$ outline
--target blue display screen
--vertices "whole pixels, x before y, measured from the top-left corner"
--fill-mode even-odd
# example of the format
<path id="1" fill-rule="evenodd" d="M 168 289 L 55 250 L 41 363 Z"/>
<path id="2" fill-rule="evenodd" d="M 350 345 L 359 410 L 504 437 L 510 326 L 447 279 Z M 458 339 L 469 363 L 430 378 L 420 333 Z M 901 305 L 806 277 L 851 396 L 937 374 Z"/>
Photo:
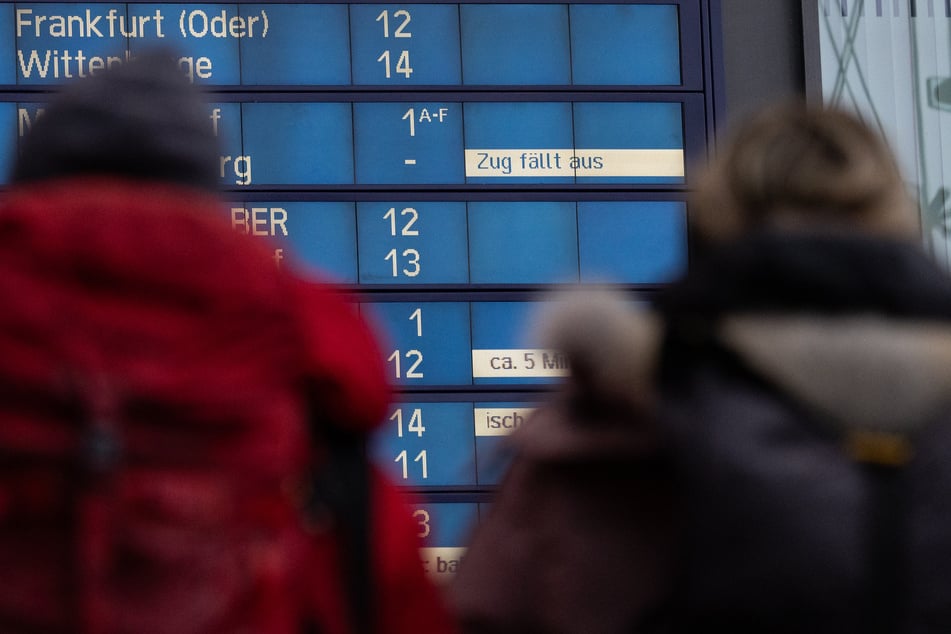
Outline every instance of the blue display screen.
<path id="1" fill-rule="evenodd" d="M 489 184 L 682 184 L 685 180 L 686 154 L 684 108 L 680 102 L 431 102 L 393 103 L 296 101 L 290 102 L 215 103 L 209 107 L 208 119 L 219 139 L 221 151 L 219 169 L 222 187 L 235 188 L 282 186 L 402 185 Z M 35 121 L 43 106 L 39 104 L 19 104 L 11 119 Z M 15 146 L 7 146 L 7 154 L 15 152 Z"/>
<path id="2" fill-rule="evenodd" d="M 329 2 L 131 3 L 0 2 L 0 186 L 5 187 L 21 139 L 44 114 L 45 105 L 62 84 L 120 65 L 158 43 L 174 51 L 185 75 L 208 94 L 208 124 L 219 141 L 218 173 L 223 202 L 220 213 L 233 230 L 267 244 L 275 266 L 287 267 L 310 279 L 333 280 L 347 287 L 378 332 L 395 402 L 368 446 L 377 467 L 423 500 L 413 508 L 427 570 L 438 578 L 450 577 L 464 556 L 463 546 L 512 460 L 510 439 L 570 373 L 570 359 L 535 342 L 535 319 L 549 309 L 548 292 L 588 284 L 608 284 L 637 298 L 677 278 L 689 267 L 688 196 L 695 162 L 702 161 L 715 131 L 719 77 L 710 43 L 720 5 L 711 0 L 457 1 L 406 4 Z"/>
<path id="3" fill-rule="evenodd" d="M 396 481 L 407 485 L 449 487 L 497 484 L 512 458 L 508 437 L 529 419 L 537 407 L 537 403 L 472 401 L 462 402 L 398 402 L 392 407 L 382 428 L 374 437 L 370 450 L 377 463 Z"/>
<path id="4" fill-rule="evenodd" d="M 420 550 L 422 563 L 426 573 L 440 584 L 449 583 L 465 556 L 465 548 L 460 545 L 468 543 L 472 532 L 478 524 L 484 511 L 484 504 L 460 502 L 437 502 L 412 506 L 411 511 L 422 546 Z"/>
<path id="5" fill-rule="evenodd" d="M 227 210 L 233 229 L 272 242 L 275 260 L 308 271 L 330 272 L 339 282 L 370 285 L 490 284 L 537 285 L 588 283 L 651 284 L 669 282 L 687 267 L 686 205 L 679 201 L 429 201 L 293 202 L 245 202 L 232 204 Z"/>
<path id="6" fill-rule="evenodd" d="M 679 86 L 682 82 L 681 1 L 664 4 L 621 3 L 608 5 L 435 3 L 429 4 L 255 3 L 44 3 L 0 4 L 0 50 L 7 50 L 13 59 L 0 73 L 0 83 L 47 86 L 94 73 L 158 43 L 179 52 L 182 66 L 196 82 L 212 85 L 372 86 L 593 85 Z"/>

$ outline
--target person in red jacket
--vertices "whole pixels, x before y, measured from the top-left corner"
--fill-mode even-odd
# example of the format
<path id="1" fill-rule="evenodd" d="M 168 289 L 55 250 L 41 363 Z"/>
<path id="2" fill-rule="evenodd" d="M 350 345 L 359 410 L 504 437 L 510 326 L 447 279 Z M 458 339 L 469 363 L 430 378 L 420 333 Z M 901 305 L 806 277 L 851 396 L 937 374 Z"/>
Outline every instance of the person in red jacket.
<path id="1" fill-rule="evenodd" d="M 356 623 L 360 631 L 398 634 L 449 633 L 456 629 L 440 596 L 423 571 L 418 552 L 418 524 L 410 515 L 404 494 L 379 470 L 364 471 L 364 439 L 384 418 L 390 395 L 383 362 L 377 343 L 365 321 L 356 319 L 352 307 L 338 291 L 327 285 L 310 284 L 299 287 L 298 303 L 309 318 L 306 330 L 309 390 L 316 415 L 311 417 L 318 452 L 337 454 L 318 456 L 318 462 L 329 460 L 335 463 L 329 482 L 319 480 L 314 484 L 324 492 L 317 495 L 317 510 L 307 514 L 313 519 L 308 544 L 310 560 L 335 563 L 307 568 L 307 580 L 299 585 L 308 594 L 301 603 L 315 607 L 321 632 L 345 634 L 353 631 L 351 624 Z M 360 490 L 370 495 L 361 500 Z M 335 491 L 343 494 L 336 500 Z"/>
<path id="2" fill-rule="evenodd" d="M 0 516 L 0 631 L 7 633 L 264 633 L 450 632 L 453 628 L 439 594 L 426 578 L 418 557 L 415 525 L 400 492 L 364 462 L 352 461 L 345 472 L 334 473 L 337 447 L 357 446 L 383 418 L 391 395 L 375 335 L 341 292 L 275 267 L 264 247 L 228 227 L 217 194 L 217 149 L 203 99 L 167 54 L 151 54 L 70 85 L 57 96 L 24 139 L 0 211 Z M 334 495 L 332 484 L 361 485 Z M 356 508 L 357 518 L 332 514 Z"/>

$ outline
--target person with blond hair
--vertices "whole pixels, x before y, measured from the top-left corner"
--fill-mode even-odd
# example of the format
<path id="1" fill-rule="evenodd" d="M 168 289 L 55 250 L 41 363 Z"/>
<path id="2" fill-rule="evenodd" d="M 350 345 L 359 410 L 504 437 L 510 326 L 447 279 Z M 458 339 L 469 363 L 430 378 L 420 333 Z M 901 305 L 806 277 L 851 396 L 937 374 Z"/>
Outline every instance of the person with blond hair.
<path id="1" fill-rule="evenodd" d="M 743 124 L 697 182 L 688 208 L 695 252 L 688 273 L 641 304 L 601 291 L 584 291 L 545 316 L 546 343 L 566 351 L 573 371 L 557 395 L 512 438 L 517 457 L 488 516 L 476 533 L 452 592 L 454 607 L 467 632 L 810 632 L 951 632 L 951 502 L 951 279 L 923 253 L 915 210 L 889 147 L 853 113 L 789 103 L 767 109 Z"/>

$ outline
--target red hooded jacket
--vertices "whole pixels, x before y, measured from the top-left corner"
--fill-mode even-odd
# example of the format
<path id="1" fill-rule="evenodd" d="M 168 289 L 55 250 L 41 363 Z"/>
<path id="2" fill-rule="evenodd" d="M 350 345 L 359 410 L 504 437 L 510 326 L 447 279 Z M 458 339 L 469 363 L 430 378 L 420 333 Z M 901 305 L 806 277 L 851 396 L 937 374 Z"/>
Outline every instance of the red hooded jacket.
<path id="1" fill-rule="evenodd" d="M 207 632 L 298 633 L 307 619 L 329 634 L 350 632 L 338 536 L 333 527 L 306 527 L 297 506 L 308 466 L 321 457 L 307 426 L 305 386 L 315 390 L 322 417 L 353 431 L 368 432 L 383 419 L 390 395 L 378 346 L 370 330 L 339 291 L 300 280 L 276 268 L 261 245 L 230 230 L 215 198 L 187 188 L 126 180 L 83 177 L 20 187 L 7 194 L 0 212 L 0 580 L 0 632 L 188 633 Z M 401 493 L 377 473 L 371 495 L 373 599 L 378 632 L 447 632 L 453 629 L 440 597 L 426 578 L 418 557 L 415 527 Z"/>

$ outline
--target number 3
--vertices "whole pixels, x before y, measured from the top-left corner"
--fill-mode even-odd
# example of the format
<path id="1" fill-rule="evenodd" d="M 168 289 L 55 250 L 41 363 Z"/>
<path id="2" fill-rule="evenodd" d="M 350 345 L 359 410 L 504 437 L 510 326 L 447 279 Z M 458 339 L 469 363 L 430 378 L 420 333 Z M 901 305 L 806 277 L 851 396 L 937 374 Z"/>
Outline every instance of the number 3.
<path id="1" fill-rule="evenodd" d="M 417 535 L 420 538 L 425 538 L 429 536 L 431 531 L 430 520 L 430 515 L 427 510 L 419 509 L 414 511 L 412 515 L 417 521 L 420 529 Z"/>

